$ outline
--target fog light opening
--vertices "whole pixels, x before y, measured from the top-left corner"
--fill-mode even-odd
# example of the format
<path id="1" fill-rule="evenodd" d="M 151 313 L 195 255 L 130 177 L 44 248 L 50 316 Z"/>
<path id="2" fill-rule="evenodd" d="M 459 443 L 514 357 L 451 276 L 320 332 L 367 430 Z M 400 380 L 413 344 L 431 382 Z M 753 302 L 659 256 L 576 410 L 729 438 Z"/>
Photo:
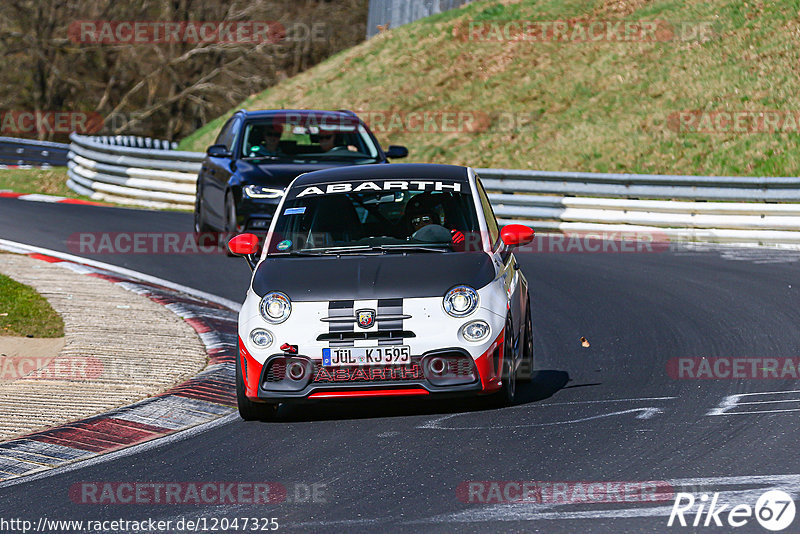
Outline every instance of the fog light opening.
<path id="1" fill-rule="evenodd" d="M 260 348 L 268 348 L 273 342 L 273 337 L 271 333 L 267 330 L 258 328 L 253 330 L 250 335 L 250 339 L 253 343 L 255 345 Z"/>
<path id="2" fill-rule="evenodd" d="M 480 342 L 485 340 L 489 337 L 490 331 L 490 327 L 488 323 L 482 320 L 476 320 L 478 321 L 473 321 L 464 325 L 461 330 L 461 334 L 466 341 L 473 342 Z"/>
<path id="3" fill-rule="evenodd" d="M 436 357 L 431 359 L 430 364 L 430 369 L 434 374 L 438 375 L 442 375 L 445 371 L 447 367 L 447 363 L 445 359 L 440 357 Z"/>
<path id="4" fill-rule="evenodd" d="M 292 362 L 287 365 L 287 373 L 289 377 L 293 380 L 297 381 L 302 380 L 305 376 L 306 372 L 305 367 L 302 363 L 295 361 Z"/>

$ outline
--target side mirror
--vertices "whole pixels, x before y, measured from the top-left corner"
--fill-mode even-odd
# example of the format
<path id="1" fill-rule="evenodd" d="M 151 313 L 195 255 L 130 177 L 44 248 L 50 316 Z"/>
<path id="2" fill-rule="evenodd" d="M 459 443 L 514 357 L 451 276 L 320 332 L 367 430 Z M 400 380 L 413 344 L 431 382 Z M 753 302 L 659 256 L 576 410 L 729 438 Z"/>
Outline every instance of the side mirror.
<path id="1" fill-rule="evenodd" d="M 501 231 L 501 238 L 504 244 L 509 247 L 526 245 L 532 242 L 534 238 L 534 230 L 524 225 L 516 224 L 511 224 L 503 227 Z"/>
<path id="2" fill-rule="evenodd" d="M 405 146 L 395 145 L 390 145 L 385 153 L 387 158 L 391 159 L 395 159 L 404 158 L 408 156 L 408 150 Z"/>
<path id="3" fill-rule="evenodd" d="M 206 151 L 206 155 L 213 157 L 230 157 L 231 154 L 226 146 L 222 144 L 216 144 L 208 147 Z"/>
<path id="4" fill-rule="evenodd" d="M 257 235 L 250 233 L 243 234 L 240 234 L 232 238 L 228 243 L 228 247 L 231 253 L 236 256 L 244 256 L 246 259 L 251 269 L 254 269 L 257 262 L 255 255 L 257 253 L 259 246 L 259 241 Z"/>

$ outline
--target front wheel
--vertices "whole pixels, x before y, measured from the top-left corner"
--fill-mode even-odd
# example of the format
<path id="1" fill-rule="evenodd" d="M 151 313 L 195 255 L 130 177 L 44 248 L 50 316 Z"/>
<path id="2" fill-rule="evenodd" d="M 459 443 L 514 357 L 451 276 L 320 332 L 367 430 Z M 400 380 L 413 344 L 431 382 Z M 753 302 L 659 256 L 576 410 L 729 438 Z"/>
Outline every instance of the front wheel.
<path id="1" fill-rule="evenodd" d="M 276 417 L 278 409 L 278 404 L 258 403 L 253 402 L 246 396 L 245 391 L 244 377 L 241 367 L 241 361 L 235 362 L 236 372 L 236 388 L 238 411 L 241 418 L 246 421 L 261 420 L 271 420 Z"/>
<path id="2" fill-rule="evenodd" d="M 501 389 L 495 395 L 495 404 L 500 407 L 513 405 L 516 401 L 517 389 L 517 373 L 515 369 L 515 365 L 513 353 L 513 341 L 512 332 L 513 326 L 510 317 L 507 321 L 505 329 L 502 370 L 501 380 L 502 384 Z"/>
<path id="3" fill-rule="evenodd" d="M 205 202 L 199 185 L 198 184 L 194 211 L 193 230 L 196 243 L 203 245 L 207 243 L 212 245 L 216 244 L 216 236 L 213 232 L 212 228 L 205 222 Z"/>
<path id="4" fill-rule="evenodd" d="M 233 195 L 230 191 L 226 194 L 225 203 L 225 220 L 223 237 L 221 245 L 224 246 L 227 256 L 232 257 L 234 256 L 227 246 L 228 241 L 234 237 L 237 233 L 237 217 L 236 206 L 234 200 Z"/>

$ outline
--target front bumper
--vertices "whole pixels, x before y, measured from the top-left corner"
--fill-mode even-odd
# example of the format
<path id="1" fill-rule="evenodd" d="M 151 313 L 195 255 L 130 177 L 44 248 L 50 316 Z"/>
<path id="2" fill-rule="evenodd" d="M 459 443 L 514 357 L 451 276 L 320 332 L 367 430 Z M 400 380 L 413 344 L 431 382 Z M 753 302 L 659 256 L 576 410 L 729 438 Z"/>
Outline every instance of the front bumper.
<path id="1" fill-rule="evenodd" d="M 262 199 L 252 198 L 240 193 L 240 199 L 237 206 L 237 227 L 244 231 L 267 232 L 281 198 L 267 199 Z"/>
<path id="2" fill-rule="evenodd" d="M 240 337 L 239 342 L 240 357 L 237 364 L 242 365 L 246 395 L 251 401 L 272 402 L 309 402 L 340 399 L 409 396 L 442 398 L 491 394 L 501 388 L 500 373 L 502 369 L 504 330 L 494 341 L 483 355 L 473 360 L 469 353 L 458 347 L 430 351 L 418 356 L 413 356 L 409 366 L 380 367 L 355 367 L 323 368 L 320 361 L 300 355 L 284 354 L 272 354 L 262 365 L 249 354 Z M 433 375 L 429 363 L 436 357 L 459 361 L 472 369 L 467 383 L 466 371 L 450 373 L 451 366 L 440 376 Z M 285 369 L 294 361 L 306 367 L 305 379 L 298 381 L 290 380 Z M 275 376 L 276 363 L 284 364 L 284 374 Z M 460 369 L 466 369 L 459 364 L 453 363 Z"/>

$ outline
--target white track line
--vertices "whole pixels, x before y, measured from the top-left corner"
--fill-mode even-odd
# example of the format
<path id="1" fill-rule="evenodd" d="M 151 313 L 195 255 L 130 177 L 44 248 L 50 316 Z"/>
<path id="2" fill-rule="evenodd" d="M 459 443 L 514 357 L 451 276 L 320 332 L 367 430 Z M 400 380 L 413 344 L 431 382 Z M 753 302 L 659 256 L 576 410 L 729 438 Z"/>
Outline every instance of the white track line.
<path id="1" fill-rule="evenodd" d="M 159 438 L 109 453 L 103 454 L 81 461 L 0 482 L 0 488 L 28 482 L 64 473 L 146 451 L 189 438 L 222 425 L 238 420 L 239 414 L 235 412 L 214 420 Z M 157 284 L 202 299 L 222 305 L 234 311 L 239 311 L 241 305 L 227 299 L 142 273 L 113 265 L 53 250 L 29 245 L 0 238 L 0 249 L 21 253 L 37 253 L 77 263 L 84 264 L 145 282 Z"/>
<path id="2" fill-rule="evenodd" d="M 38 253 L 81 264 L 87 265 L 112 272 L 142 281 L 161 285 L 174 290 L 221 305 L 238 312 L 242 305 L 228 299 L 143 273 L 106 263 L 49 249 L 29 245 L 0 238 L 0 248 L 13 252 Z"/>
<path id="3" fill-rule="evenodd" d="M 0 482 L 0 488 L 11 486 L 53 476 L 88 467 L 127 456 L 144 452 L 193 437 L 214 428 L 234 422 L 239 419 L 239 413 L 235 412 L 196 426 L 139 444 L 115 451 L 47 470 Z"/>

